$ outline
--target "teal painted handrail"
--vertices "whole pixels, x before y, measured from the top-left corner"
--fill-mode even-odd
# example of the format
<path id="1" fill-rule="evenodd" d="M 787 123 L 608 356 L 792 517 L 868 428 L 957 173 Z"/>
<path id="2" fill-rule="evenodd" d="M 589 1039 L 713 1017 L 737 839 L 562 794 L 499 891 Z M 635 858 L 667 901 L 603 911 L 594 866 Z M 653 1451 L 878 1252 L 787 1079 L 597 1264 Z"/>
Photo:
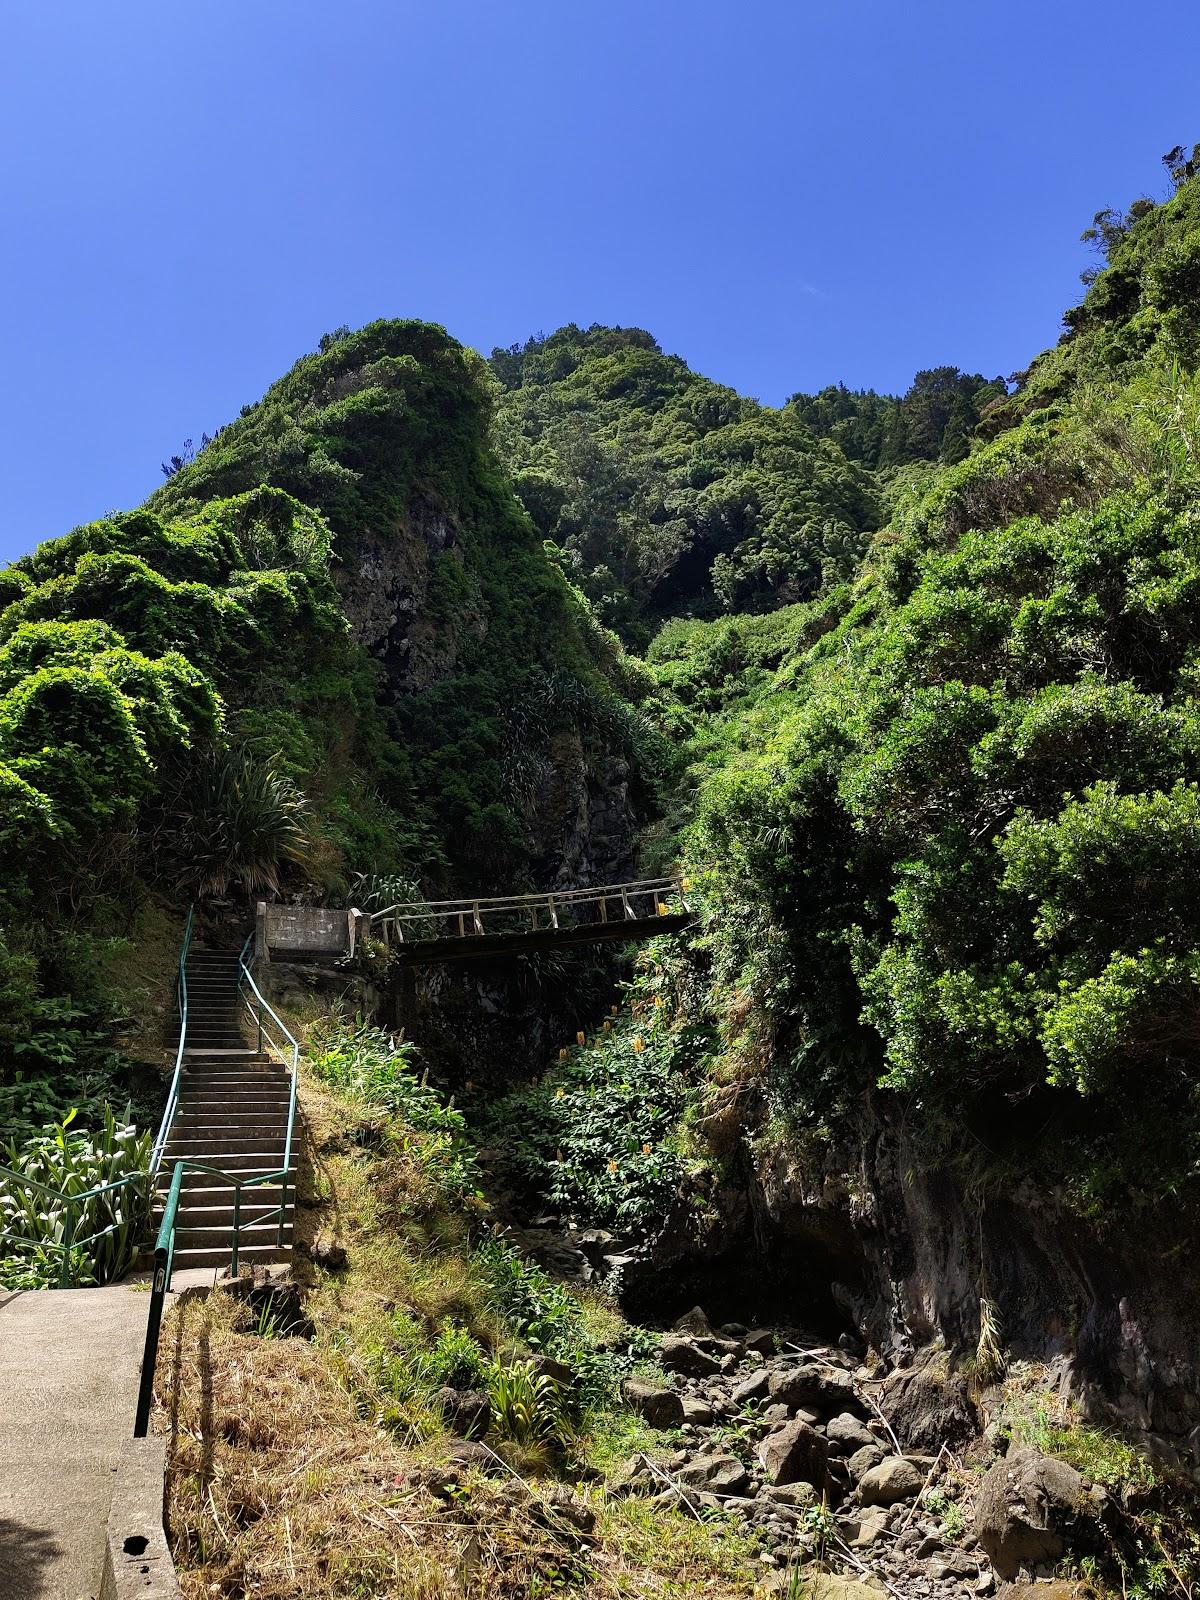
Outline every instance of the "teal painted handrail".
<path id="1" fill-rule="evenodd" d="M 249 1224 L 241 1222 L 242 1191 L 279 1182 L 281 1189 L 280 1204 L 254 1220 L 259 1223 L 279 1217 L 278 1243 L 282 1246 L 286 1222 L 291 1158 L 298 1085 L 299 1043 L 261 993 L 246 961 L 253 935 L 240 952 L 238 994 L 257 1029 L 259 1051 L 266 1044 L 290 1070 L 291 1082 L 282 1169 L 248 1178 L 199 1161 L 184 1159 L 176 1160 L 156 1243 L 154 1271 L 134 1435 L 143 1438 L 148 1431 L 163 1307 L 172 1278 L 179 1199 L 185 1172 L 198 1172 L 219 1178 L 234 1190 L 234 1222 L 232 1227 L 230 1274 L 238 1272 L 240 1231 Z M 155 1168 L 161 1161 L 177 1098 L 186 1022 L 186 979 L 182 971 L 191 929 L 190 911 L 181 961 L 181 1038 L 172 1090 L 156 1150 Z M 272 1023 L 281 1038 L 272 1037 Z"/>
<path id="2" fill-rule="evenodd" d="M 243 946 L 239 958 L 239 972 L 238 993 L 257 1029 L 257 1048 L 260 1052 L 266 1044 L 290 1071 L 290 1091 L 284 1150 L 281 1204 L 279 1208 L 278 1244 L 282 1246 L 285 1232 L 287 1199 L 298 1085 L 299 1043 L 259 990 L 246 959 L 254 936 L 250 935 Z M 274 1039 L 266 1018 L 271 1019 L 282 1038 Z M 234 1240 L 236 1249 L 237 1234 L 240 1224 L 235 1220 Z M 240 1203 L 240 1195 L 235 1195 L 235 1208 Z"/>
<path id="3" fill-rule="evenodd" d="M 186 966 L 190 945 L 194 915 L 194 904 L 188 910 L 178 963 L 177 1000 L 179 1019 L 179 1036 L 174 1071 L 159 1131 L 151 1154 L 150 1171 L 153 1177 L 161 1164 L 177 1108 L 188 1024 L 188 1003 Z"/>
<path id="4" fill-rule="evenodd" d="M 234 1192 L 234 1224 L 232 1232 L 230 1272 L 235 1277 L 238 1270 L 240 1219 L 242 1190 L 281 1181 L 281 1204 L 258 1219 L 264 1222 L 279 1214 L 281 1239 L 286 1213 L 288 1167 L 247 1179 L 209 1164 L 180 1158 L 175 1164 L 155 1247 L 154 1271 L 133 1437 L 145 1437 L 148 1429 L 164 1302 L 171 1285 L 178 1213 L 183 1177 L 187 1170 L 220 1178 L 232 1185 Z"/>

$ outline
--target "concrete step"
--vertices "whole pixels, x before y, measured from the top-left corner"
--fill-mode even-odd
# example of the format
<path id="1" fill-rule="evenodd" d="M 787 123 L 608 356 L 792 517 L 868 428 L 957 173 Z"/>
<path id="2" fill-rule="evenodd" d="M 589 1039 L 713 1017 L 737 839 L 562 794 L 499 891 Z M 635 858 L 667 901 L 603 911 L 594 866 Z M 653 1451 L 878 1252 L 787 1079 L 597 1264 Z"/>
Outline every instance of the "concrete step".
<path id="1" fill-rule="evenodd" d="M 217 1247 L 230 1244 L 233 1236 L 232 1223 L 224 1227 L 202 1227 L 192 1226 L 190 1218 L 185 1222 L 181 1214 L 176 1230 L 176 1250 L 208 1246 Z M 244 1218 L 239 1231 L 240 1247 L 278 1244 L 279 1220 L 259 1223 L 247 1223 Z M 284 1240 L 290 1242 L 290 1223 L 285 1223 Z"/>
<path id="2" fill-rule="evenodd" d="M 223 1182 L 211 1174 L 185 1170 L 180 1205 L 208 1207 L 231 1205 L 235 1191 L 232 1182 Z M 251 1203 L 269 1205 L 279 1205 L 283 1188 L 277 1178 L 270 1182 L 250 1186 L 242 1185 L 243 1204 Z M 170 1173 L 159 1186 L 155 1206 L 160 1217 L 164 1197 L 170 1186 Z M 294 1168 L 287 1187 L 289 1202 L 295 1188 Z M 239 1173 L 240 1177 L 249 1179 L 252 1173 Z"/>
<path id="3" fill-rule="evenodd" d="M 276 1105 L 248 1110 L 234 1106 L 192 1112 L 182 1107 L 176 1116 L 173 1131 L 190 1134 L 202 1132 L 216 1136 L 225 1131 L 236 1132 L 254 1128 L 273 1128 L 286 1122 L 287 1103 L 285 1099 Z"/>
<path id="4" fill-rule="evenodd" d="M 290 1089 L 233 1088 L 226 1090 L 209 1091 L 203 1094 L 191 1093 L 179 1095 L 179 1110 L 201 1115 L 218 1114 L 223 1110 L 268 1111 L 281 1107 L 287 1108 L 290 1098 Z"/>
<path id="5" fill-rule="evenodd" d="M 229 1265 L 231 1257 L 231 1244 L 223 1248 L 208 1247 L 176 1249 L 173 1260 L 173 1272 L 193 1267 L 217 1268 Z M 249 1245 L 239 1246 L 239 1260 L 243 1265 L 276 1263 L 289 1261 L 292 1255 L 290 1240 L 281 1247 L 274 1245 Z"/>
<path id="6" fill-rule="evenodd" d="M 227 1204 L 215 1205 L 196 1205 L 181 1203 L 177 1216 L 186 1218 L 188 1228 L 211 1228 L 218 1227 L 231 1228 L 234 1214 L 234 1206 L 231 1199 Z M 244 1196 L 240 1213 L 243 1223 L 253 1223 L 268 1220 L 274 1215 L 276 1224 L 278 1220 L 277 1212 L 280 1202 L 278 1197 L 272 1202 L 266 1203 L 256 1199 L 252 1201 Z M 292 1197 L 289 1189 L 287 1208 L 289 1223 L 292 1206 Z M 156 1223 L 161 1220 L 161 1207 L 155 1218 Z M 255 1190 L 249 1190 L 246 1195 L 256 1194 Z"/>
<path id="7" fill-rule="evenodd" d="M 177 1155 L 170 1155 L 171 1171 L 175 1162 L 197 1162 L 211 1170 L 201 1174 L 211 1185 L 218 1180 L 218 1173 L 231 1179 L 262 1178 L 283 1170 L 283 1150 L 264 1155 L 259 1149 L 248 1155 L 223 1155 L 219 1160 L 207 1158 L 201 1154 L 188 1154 L 182 1151 Z M 184 1179 L 193 1174 L 184 1170 Z"/>

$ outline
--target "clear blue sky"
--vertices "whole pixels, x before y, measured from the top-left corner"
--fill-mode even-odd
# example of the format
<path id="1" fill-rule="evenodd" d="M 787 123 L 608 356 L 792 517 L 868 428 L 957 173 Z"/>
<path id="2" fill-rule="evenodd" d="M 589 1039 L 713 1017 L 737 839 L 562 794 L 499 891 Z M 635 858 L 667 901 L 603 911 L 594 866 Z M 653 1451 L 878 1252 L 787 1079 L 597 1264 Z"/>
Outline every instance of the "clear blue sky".
<path id="1" fill-rule="evenodd" d="M 5 319 L 0 458 L 0 557 L 110 509 L 137 504 L 160 480 L 158 463 L 184 440 L 229 419 L 332 327 L 390 315 L 432 318 L 483 351 L 571 320 L 642 324 L 699 370 L 770 402 L 833 381 L 903 390 L 916 368 L 942 363 L 1007 374 L 1053 340 L 1088 256 L 1077 237 L 1097 208 L 1164 191 L 1159 155 L 1177 140 L 1200 140 L 1200 9 L 1152 0 L 651 0 L 5 0 L 0 78 L 0 271 Z"/>

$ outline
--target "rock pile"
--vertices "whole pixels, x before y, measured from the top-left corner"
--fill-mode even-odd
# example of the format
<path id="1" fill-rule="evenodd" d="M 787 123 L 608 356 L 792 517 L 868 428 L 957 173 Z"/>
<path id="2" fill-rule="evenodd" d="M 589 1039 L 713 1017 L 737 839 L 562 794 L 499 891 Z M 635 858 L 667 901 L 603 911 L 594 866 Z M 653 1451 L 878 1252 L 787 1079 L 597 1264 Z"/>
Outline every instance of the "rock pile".
<path id="1" fill-rule="evenodd" d="M 949 1458 L 904 1447 L 876 1403 L 877 1382 L 839 1348 L 781 1341 L 773 1331 L 726 1324 L 714 1329 L 698 1308 L 661 1339 L 660 1360 L 667 1382 L 636 1375 L 624 1380 L 624 1399 L 654 1427 L 677 1431 L 681 1446 L 663 1462 L 636 1456 L 617 1473 L 609 1489 L 729 1511 L 760 1536 L 765 1580 L 783 1589 L 796 1566 L 818 1559 L 905 1600 L 995 1595 L 998 1580 L 1047 1572 L 1065 1547 L 1064 1532 L 1084 1515 L 1056 1467 L 1030 1451 L 997 1463 L 984 1484 L 977 1526 L 968 1526 L 961 1509 L 949 1530 L 928 1505 Z M 1093 1492 L 1087 1515 L 1100 1515 Z"/>

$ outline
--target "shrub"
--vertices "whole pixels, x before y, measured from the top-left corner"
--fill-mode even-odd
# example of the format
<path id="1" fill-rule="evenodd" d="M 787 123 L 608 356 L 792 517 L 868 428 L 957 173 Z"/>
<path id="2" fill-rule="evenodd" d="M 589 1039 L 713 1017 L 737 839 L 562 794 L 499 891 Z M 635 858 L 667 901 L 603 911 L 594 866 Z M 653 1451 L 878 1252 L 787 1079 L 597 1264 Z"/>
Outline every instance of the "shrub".
<path id="1" fill-rule="evenodd" d="M 121 1275 L 130 1264 L 150 1215 L 149 1160 L 153 1142 L 152 1132 L 139 1135 L 126 1116 L 121 1120 L 105 1105 L 102 1124 L 90 1132 L 72 1130 L 73 1111 L 62 1123 L 19 1145 L 14 1142 L 1 1147 L 10 1175 L 0 1172 L 0 1211 L 8 1236 L 4 1258 L 0 1262 L 0 1284 L 7 1286 L 9 1277 L 44 1287 L 60 1283 L 105 1283 Z M 81 1200 L 76 1197 L 123 1179 L 132 1180 L 107 1193 Z"/>
<path id="2" fill-rule="evenodd" d="M 387 1113 L 394 1121 L 393 1135 L 417 1161 L 442 1194 L 462 1196 L 478 1192 L 480 1173 L 462 1113 L 418 1075 L 413 1064 L 414 1048 L 410 1042 L 396 1039 L 384 1030 L 359 1020 L 351 1025 L 336 1017 L 309 1033 L 308 1056 L 314 1072 L 339 1090 Z"/>
<path id="3" fill-rule="evenodd" d="M 285 867 L 291 864 L 305 869 L 313 861 L 314 849 L 309 802 L 293 781 L 270 763 L 244 752 L 218 751 L 204 758 L 191 774 L 180 802 L 178 851 L 188 877 L 199 895 L 225 895 L 235 883 L 251 896 L 265 889 L 278 895 Z"/>

